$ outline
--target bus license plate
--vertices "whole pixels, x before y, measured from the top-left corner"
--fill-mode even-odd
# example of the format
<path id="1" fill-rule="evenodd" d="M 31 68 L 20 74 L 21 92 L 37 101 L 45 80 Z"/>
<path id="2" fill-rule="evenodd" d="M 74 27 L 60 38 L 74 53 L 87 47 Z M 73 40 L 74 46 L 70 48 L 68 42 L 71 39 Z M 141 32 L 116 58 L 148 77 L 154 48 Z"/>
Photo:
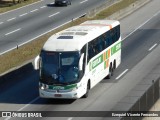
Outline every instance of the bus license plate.
<path id="1" fill-rule="evenodd" d="M 60 94 L 56 94 L 53 96 L 58 97 L 62 97 L 62 95 Z"/>

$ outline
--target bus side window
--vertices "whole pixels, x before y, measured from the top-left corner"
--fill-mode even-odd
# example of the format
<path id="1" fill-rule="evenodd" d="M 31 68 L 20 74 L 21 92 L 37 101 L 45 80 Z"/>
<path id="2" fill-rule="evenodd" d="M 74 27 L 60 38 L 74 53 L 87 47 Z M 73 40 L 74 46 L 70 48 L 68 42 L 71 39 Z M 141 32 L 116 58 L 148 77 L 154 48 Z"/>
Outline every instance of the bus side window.
<path id="1" fill-rule="evenodd" d="M 102 40 L 103 50 L 106 48 L 106 43 L 105 39 L 105 35 L 104 33 L 101 37 Z"/>
<path id="2" fill-rule="evenodd" d="M 100 51 L 101 53 L 102 46 L 101 45 L 101 41 L 99 37 L 97 38 L 96 38 L 94 42 L 95 42 L 96 53 L 97 55 Z"/>
<path id="3" fill-rule="evenodd" d="M 110 45 L 112 45 L 114 42 L 114 28 L 112 29 L 111 30 L 110 34 L 111 38 L 110 36 L 111 40 L 110 43 L 111 41 Z"/>
<path id="4" fill-rule="evenodd" d="M 95 50 L 94 52 L 93 44 L 90 42 L 89 41 L 88 48 L 88 59 L 86 60 L 89 60 L 86 62 L 90 62 L 88 61 L 94 56 Z"/>
<path id="5" fill-rule="evenodd" d="M 92 52 L 90 47 L 88 50 L 88 59 L 87 59 L 89 63 L 90 58 L 91 60 Z"/>
<path id="6" fill-rule="evenodd" d="M 93 55 L 93 56 L 97 54 L 98 53 L 97 40 L 98 39 L 94 39 L 91 43 L 92 43 Z"/>
<path id="7" fill-rule="evenodd" d="M 107 31 L 106 35 L 107 47 L 109 47 L 112 43 L 110 32 L 111 31 Z"/>
<path id="8" fill-rule="evenodd" d="M 117 39 L 116 28 L 113 28 L 113 42 L 114 44 L 117 40 L 115 39 Z"/>
<path id="9" fill-rule="evenodd" d="M 115 43 L 118 39 L 118 35 L 117 33 L 118 31 L 117 32 L 118 27 L 117 29 L 118 26 L 116 26 L 115 29 Z"/>
<path id="10" fill-rule="evenodd" d="M 118 40 L 120 37 L 120 25 L 116 26 L 116 27 L 112 29 L 113 37 L 112 35 L 113 41 L 113 43 L 117 41 L 118 41 Z"/>
<path id="11" fill-rule="evenodd" d="M 120 38 L 120 26 L 119 24 L 116 28 L 117 40 Z"/>
<path id="12" fill-rule="evenodd" d="M 103 37 L 101 37 L 103 36 L 99 37 L 99 52 L 103 51 L 104 49 Z"/>
<path id="13" fill-rule="evenodd" d="M 102 44 L 103 50 L 107 48 L 107 46 L 106 35 L 104 33 L 101 37 L 102 40 Z"/>

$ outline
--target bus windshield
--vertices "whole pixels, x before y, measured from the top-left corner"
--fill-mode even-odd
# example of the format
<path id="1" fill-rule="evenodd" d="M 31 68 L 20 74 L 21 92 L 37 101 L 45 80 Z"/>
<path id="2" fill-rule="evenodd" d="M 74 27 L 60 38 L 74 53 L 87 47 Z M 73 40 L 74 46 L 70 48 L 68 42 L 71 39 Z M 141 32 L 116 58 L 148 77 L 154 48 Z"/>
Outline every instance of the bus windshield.
<path id="1" fill-rule="evenodd" d="M 80 53 L 76 51 L 74 52 L 54 52 L 42 51 L 41 54 L 40 70 L 41 78 L 41 82 L 52 85 L 57 84 L 70 84 L 77 83 L 79 79 L 79 72 L 78 65 L 79 63 Z"/>

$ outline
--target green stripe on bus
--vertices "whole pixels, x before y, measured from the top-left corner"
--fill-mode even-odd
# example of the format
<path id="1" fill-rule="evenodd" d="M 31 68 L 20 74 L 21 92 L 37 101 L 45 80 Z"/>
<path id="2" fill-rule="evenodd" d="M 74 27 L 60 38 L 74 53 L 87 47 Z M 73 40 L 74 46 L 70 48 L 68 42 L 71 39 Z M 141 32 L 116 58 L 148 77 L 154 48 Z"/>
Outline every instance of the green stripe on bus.
<path id="1" fill-rule="evenodd" d="M 119 42 L 119 43 L 112 47 L 111 50 L 111 55 L 115 54 L 115 53 L 121 49 L 121 42 Z"/>
<path id="2" fill-rule="evenodd" d="M 72 88 L 77 87 L 77 84 L 73 84 L 71 85 L 61 86 L 57 86 L 49 85 L 49 89 L 56 90 L 61 90 L 74 89 Z"/>
<path id="3" fill-rule="evenodd" d="M 92 61 L 92 69 L 93 69 L 103 62 L 103 54 L 101 55 Z"/>
<path id="4" fill-rule="evenodd" d="M 104 69 L 106 69 L 106 60 L 104 63 Z"/>
<path id="5" fill-rule="evenodd" d="M 118 43 L 111 48 L 111 52 L 110 49 L 108 49 L 105 53 L 104 51 L 105 55 L 105 59 L 103 58 L 103 54 L 102 54 L 98 57 L 94 59 L 94 60 L 89 63 L 89 69 L 90 71 L 95 68 L 105 60 L 109 59 L 110 56 L 109 53 L 110 55 L 109 50 L 111 53 L 111 56 L 117 52 L 121 49 L 121 42 Z M 104 68 L 106 68 L 106 62 L 104 62 Z"/>
<path id="6" fill-rule="evenodd" d="M 92 62 L 89 62 L 89 69 L 91 72 L 92 68 Z"/>

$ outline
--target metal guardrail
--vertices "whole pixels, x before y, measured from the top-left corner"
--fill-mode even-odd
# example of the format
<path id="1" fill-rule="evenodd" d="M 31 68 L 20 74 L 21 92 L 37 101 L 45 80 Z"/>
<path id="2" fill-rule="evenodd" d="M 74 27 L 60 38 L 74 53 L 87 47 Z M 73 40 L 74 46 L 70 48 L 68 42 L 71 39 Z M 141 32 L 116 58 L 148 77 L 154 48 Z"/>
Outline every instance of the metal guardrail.
<path id="1" fill-rule="evenodd" d="M 155 73 L 153 79 L 150 77 L 143 80 L 132 89 L 128 94 L 128 95 L 118 102 L 115 106 L 112 111 L 123 111 L 123 112 L 135 114 L 136 113 L 147 113 L 152 106 L 154 106 L 154 105 L 159 98 L 160 96 L 160 87 L 159 89 L 160 74 L 155 75 Z M 123 116 L 125 117 L 121 117 L 114 119 L 116 118 L 112 118 L 109 120 L 141 120 L 143 119 L 142 115 L 141 117 L 130 116 L 130 117 Z"/>

